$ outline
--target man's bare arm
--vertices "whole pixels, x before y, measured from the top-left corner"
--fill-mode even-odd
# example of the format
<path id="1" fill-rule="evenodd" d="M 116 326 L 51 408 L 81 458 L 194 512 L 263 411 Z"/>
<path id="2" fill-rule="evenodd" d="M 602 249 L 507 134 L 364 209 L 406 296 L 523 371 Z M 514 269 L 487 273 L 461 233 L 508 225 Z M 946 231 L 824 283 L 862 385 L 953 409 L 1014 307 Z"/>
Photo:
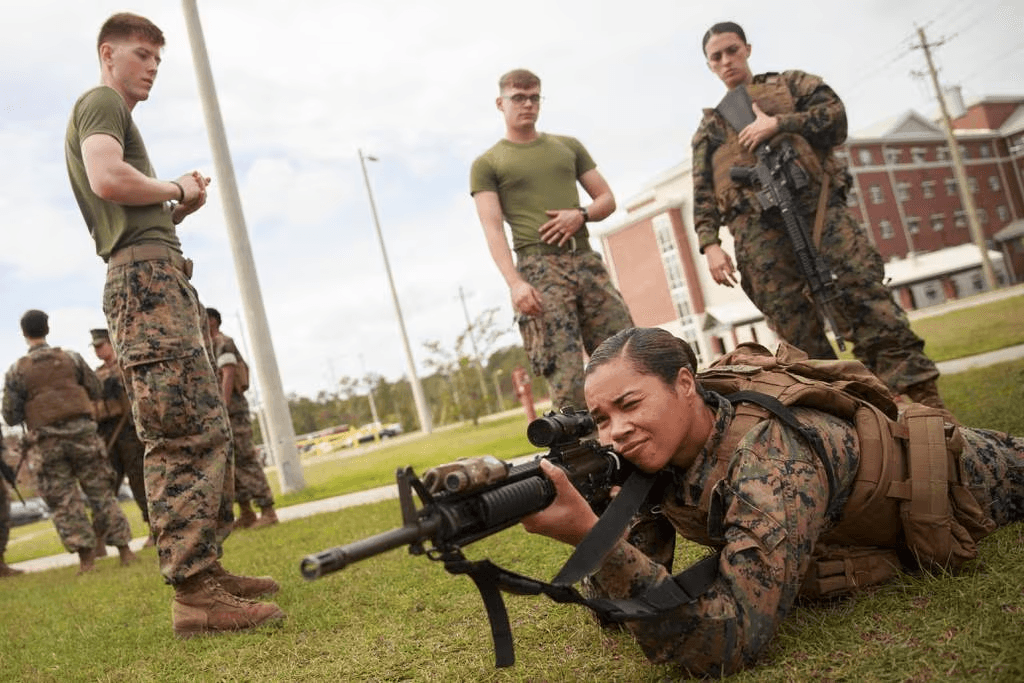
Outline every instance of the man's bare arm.
<path id="1" fill-rule="evenodd" d="M 199 174 L 185 174 L 173 182 L 150 178 L 123 160 L 123 149 L 116 138 L 103 134 L 93 134 L 84 140 L 81 147 L 86 171 L 92 191 L 102 199 L 126 206 L 146 206 L 172 200 L 179 201 L 184 205 L 193 204 L 205 196 L 205 184 Z"/>
<path id="2" fill-rule="evenodd" d="M 491 256 L 509 287 L 516 310 L 527 315 L 539 315 L 543 311 L 539 293 L 521 277 L 514 264 L 512 253 L 505 236 L 502 211 L 498 194 L 493 191 L 481 191 L 474 194 L 474 200 Z"/>

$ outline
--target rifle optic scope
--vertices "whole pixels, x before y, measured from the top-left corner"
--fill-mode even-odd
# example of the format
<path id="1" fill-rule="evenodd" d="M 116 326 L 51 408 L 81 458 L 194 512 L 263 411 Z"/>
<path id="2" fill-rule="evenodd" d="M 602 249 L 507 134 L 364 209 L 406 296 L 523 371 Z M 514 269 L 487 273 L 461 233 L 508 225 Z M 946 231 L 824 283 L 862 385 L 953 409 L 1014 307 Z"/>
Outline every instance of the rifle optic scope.
<path id="1" fill-rule="evenodd" d="M 531 444 L 538 447 L 544 447 L 569 442 L 586 437 L 595 431 L 596 427 L 592 417 L 587 411 L 576 411 L 571 408 L 564 408 L 561 413 L 550 412 L 543 416 L 535 419 L 527 427 L 527 437 Z"/>

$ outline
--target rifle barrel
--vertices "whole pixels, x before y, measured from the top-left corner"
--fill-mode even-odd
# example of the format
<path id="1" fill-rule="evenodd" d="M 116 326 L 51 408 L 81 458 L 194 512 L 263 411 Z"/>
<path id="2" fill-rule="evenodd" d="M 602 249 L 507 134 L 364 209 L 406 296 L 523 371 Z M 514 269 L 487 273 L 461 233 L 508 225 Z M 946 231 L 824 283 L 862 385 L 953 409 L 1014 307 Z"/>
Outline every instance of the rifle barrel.
<path id="1" fill-rule="evenodd" d="M 314 580 L 326 574 L 341 570 L 351 564 L 375 555 L 403 546 L 421 542 L 431 537 L 440 523 L 438 518 L 423 520 L 421 524 L 405 526 L 385 532 L 345 545 L 335 547 L 306 557 L 301 561 L 300 570 L 305 579 Z"/>

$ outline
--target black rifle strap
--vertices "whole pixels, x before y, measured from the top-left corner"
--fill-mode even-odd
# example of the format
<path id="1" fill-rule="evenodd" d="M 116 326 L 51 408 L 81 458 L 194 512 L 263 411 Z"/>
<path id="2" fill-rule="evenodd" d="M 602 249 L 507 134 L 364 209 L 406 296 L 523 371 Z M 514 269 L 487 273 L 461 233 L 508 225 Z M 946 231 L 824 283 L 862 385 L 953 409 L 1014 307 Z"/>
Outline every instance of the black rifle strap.
<path id="1" fill-rule="evenodd" d="M 487 560 L 469 561 L 457 550 L 445 556 L 444 565 L 449 574 L 468 574 L 479 590 L 487 611 L 495 652 L 496 668 L 510 667 L 515 661 L 514 646 L 507 612 L 501 595 L 502 591 L 522 595 L 544 594 L 555 602 L 584 605 L 608 620 L 617 622 L 658 618 L 678 606 L 695 602 L 718 577 L 719 554 L 708 556 L 687 569 L 654 586 L 639 596 L 630 599 L 586 598 L 570 585 L 557 585 L 526 577 L 507 570 Z"/>
<path id="2" fill-rule="evenodd" d="M 584 539 L 578 545 L 557 575 L 550 582 L 557 585 L 571 585 L 593 572 L 622 536 L 645 500 L 659 477 L 657 473 L 649 474 L 636 470 L 629 476 L 619 492 Z"/>
<path id="3" fill-rule="evenodd" d="M 829 489 L 829 502 L 827 515 L 833 519 L 837 518 L 838 510 L 834 508 L 837 497 L 838 482 L 833 465 L 825 449 L 824 444 L 817 433 L 801 424 L 792 411 L 775 397 L 754 391 L 745 390 L 732 393 L 723 397 L 731 403 L 735 403 L 743 401 L 756 404 L 778 417 L 783 423 L 803 436 L 820 460 L 825 471 Z"/>

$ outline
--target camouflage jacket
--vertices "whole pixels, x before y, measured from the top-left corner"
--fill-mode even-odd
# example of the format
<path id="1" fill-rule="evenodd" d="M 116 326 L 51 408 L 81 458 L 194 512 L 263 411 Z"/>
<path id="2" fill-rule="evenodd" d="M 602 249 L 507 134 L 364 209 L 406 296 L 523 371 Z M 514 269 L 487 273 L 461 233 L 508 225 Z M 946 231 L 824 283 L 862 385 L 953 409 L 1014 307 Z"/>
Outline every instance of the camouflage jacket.
<path id="1" fill-rule="evenodd" d="M 723 675 L 751 663 L 776 632 L 797 598 L 816 540 L 826 527 L 829 487 L 820 460 L 802 437 L 772 418 L 760 423 L 739 441 L 728 476 L 719 482 L 712 481 L 718 445 L 735 413 L 729 402 L 714 393 L 710 394 L 718 402 L 714 432 L 693 465 L 685 470 L 672 470 L 673 482 L 661 502 L 662 513 L 679 529 L 694 529 L 693 518 L 704 489 L 713 487 L 706 535 L 690 539 L 722 550 L 717 581 L 696 602 L 673 609 L 660 620 L 629 622 L 628 627 L 648 657 L 655 662 L 676 662 L 695 672 Z M 668 577 L 666 569 L 623 540 L 613 550 L 593 578 L 613 598 L 635 597 Z M 794 412 L 800 422 L 818 432 L 833 463 L 841 491 L 847 491 L 855 479 L 859 460 L 854 429 L 848 422 L 816 410 L 795 407 Z"/>
<path id="2" fill-rule="evenodd" d="M 847 134 L 847 122 L 844 104 L 834 92 L 820 77 L 794 70 L 786 71 L 779 75 L 786 83 L 795 101 L 796 113 L 778 115 L 780 132 L 795 133 L 805 138 L 815 150 L 826 154 L 845 141 Z M 758 207 L 744 205 L 731 208 L 727 215 L 722 215 L 717 206 L 714 188 L 714 172 L 712 161 L 715 150 L 725 141 L 727 122 L 713 109 L 705 109 L 701 123 L 692 140 L 692 165 L 694 216 L 694 225 L 701 253 L 708 245 L 720 243 L 718 235 L 721 225 L 730 223 L 736 216 L 752 211 L 759 211 Z M 754 76 L 753 81 L 758 84 L 777 74 L 766 73 Z"/>

